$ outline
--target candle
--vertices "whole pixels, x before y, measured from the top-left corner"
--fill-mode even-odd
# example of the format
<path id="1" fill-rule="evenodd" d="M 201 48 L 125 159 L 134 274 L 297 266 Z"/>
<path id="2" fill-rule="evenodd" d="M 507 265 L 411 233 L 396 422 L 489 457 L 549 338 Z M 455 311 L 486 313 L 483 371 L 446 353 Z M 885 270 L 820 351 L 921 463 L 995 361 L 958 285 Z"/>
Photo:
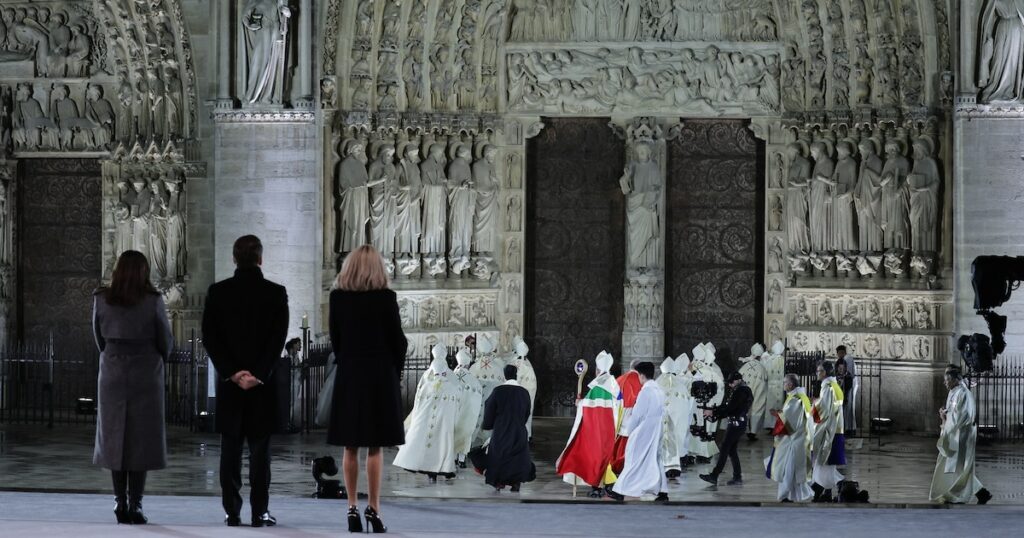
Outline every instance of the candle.
<path id="1" fill-rule="evenodd" d="M 304 329 L 308 329 L 309 327 L 308 320 L 308 316 L 303 314 L 302 319 L 301 328 Z"/>

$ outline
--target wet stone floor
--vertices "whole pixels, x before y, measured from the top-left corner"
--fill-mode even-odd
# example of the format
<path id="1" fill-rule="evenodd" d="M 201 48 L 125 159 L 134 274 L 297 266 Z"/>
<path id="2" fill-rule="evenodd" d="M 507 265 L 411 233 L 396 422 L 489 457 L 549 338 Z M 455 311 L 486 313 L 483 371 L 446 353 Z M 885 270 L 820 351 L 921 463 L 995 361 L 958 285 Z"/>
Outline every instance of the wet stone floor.
<path id="1" fill-rule="evenodd" d="M 108 472 L 91 464 L 94 427 L 87 425 L 68 426 L 0 425 L 0 490 L 15 491 L 107 493 L 110 487 Z M 539 479 L 523 486 L 521 493 L 496 492 L 470 469 L 461 470 L 454 479 L 431 484 L 425 475 L 413 474 L 392 465 L 396 450 L 386 449 L 383 496 L 390 498 L 420 498 L 538 502 L 572 502 L 572 488 L 554 474 L 554 463 L 562 449 L 571 426 L 570 419 L 539 418 L 534 422 L 533 449 Z M 934 437 L 893 434 L 871 439 L 851 439 L 847 441 L 847 466 L 841 471 L 870 492 L 872 504 L 887 506 L 925 506 L 936 455 Z M 219 495 L 218 464 L 220 436 L 174 428 L 168 429 L 169 468 L 151 473 L 147 487 L 148 495 Z M 776 485 L 764 478 L 763 460 L 771 448 L 771 439 L 763 435 L 754 443 L 744 439 L 740 447 L 745 483 L 741 486 L 709 486 L 697 477 L 711 465 L 694 465 L 669 485 L 670 500 L 687 503 L 734 504 L 774 504 Z M 340 449 L 326 445 L 323 431 L 306 434 L 280 435 L 273 438 L 272 496 L 310 497 L 315 489 L 310 469 L 311 459 L 328 454 L 340 460 Z M 990 504 L 1024 505 L 1024 445 L 1011 443 L 978 446 L 977 475 L 994 496 Z M 611 502 L 586 498 L 588 488 L 581 487 L 578 502 Z"/>

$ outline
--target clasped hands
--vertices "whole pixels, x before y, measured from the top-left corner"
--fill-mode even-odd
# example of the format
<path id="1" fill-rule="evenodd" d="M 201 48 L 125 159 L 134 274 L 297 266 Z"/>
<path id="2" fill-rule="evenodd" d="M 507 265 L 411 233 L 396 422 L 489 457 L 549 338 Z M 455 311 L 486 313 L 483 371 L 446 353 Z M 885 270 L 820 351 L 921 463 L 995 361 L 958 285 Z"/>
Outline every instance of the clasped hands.
<path id="1" fill-rule="evenodd" d="M 264 383 L 246 370 L 242 370 L 232 375 L 230 380 L 244 390 L 249 390 Z"/>

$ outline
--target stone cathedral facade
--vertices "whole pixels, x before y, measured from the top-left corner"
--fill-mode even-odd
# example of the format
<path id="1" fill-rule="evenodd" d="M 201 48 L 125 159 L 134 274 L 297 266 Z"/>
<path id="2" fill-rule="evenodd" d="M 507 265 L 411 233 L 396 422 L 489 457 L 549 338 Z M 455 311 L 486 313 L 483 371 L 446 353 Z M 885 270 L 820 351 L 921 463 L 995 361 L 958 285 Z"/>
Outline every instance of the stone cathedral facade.
<path id="1" fill-rule="evenodd" d="M 506 350 L 515 336 L 527 338 L 541 382 L 540 413 L 565 414 L 572 404 L 571 364 L 607 348 L 624 362 L 678 355 L 702 341 L 714 341 L 727 365 L 756 342 L 784 340 L 792 351 L 832 350 L 842 343 L 858 358 L 887 362 L 893 374 L 884 384 L 892 413 L 917 430 L 934 427 L 943 364 L 955 359 L 954 335 L 985 328 L 972 311 L 969 265 L 975 255 L 1020 252 L 1021 136 L 1024 132 L 1023 25 L 1020 3 L 1008 0 L 13 0 L 0 0 L 0 330 L 6 343 L 55 336 L 88 348 L 90 291 L 109 276 L 118 253 L 129 248 L 147 253 L 181 339 L 197 326 L 207 285 L 232 273 L 231 242 L 251 232 L 265 241 L 265 274 L 288 287 L 294 333 L 307 315 L 317 337 L 325 338 L 327 294 L 345 253 L 366 242 L 381 250 L 391 271 L 413 356 L 424 356 L 436 342 L 459 346 L 468 334 L 488 333 Z M 1011 314 L 1010 346 L 1019 343 Z"/>

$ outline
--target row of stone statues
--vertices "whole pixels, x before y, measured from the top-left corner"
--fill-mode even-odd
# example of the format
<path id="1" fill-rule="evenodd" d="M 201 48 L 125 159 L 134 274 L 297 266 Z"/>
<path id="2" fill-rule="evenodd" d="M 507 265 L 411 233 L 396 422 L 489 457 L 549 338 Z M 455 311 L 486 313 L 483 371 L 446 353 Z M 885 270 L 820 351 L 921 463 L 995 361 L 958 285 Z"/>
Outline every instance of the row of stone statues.
<path id="1" fill-rule="evenodd" d="M 154 168 L 123 171 L 121 177 L 117 180 L 118 198 L 111 209 L 115 225 L 115 256 L 126 250 L 135 250 L 144 253 L 150 261 L 152 280 L 157 283 L 181 280 L 187 273 L 185 223 L 185 207 L 186 201 L 183 191 L 184 180 L 180 173 L 171 166 L 164 169 Z"/>
<path id="2" fill-rule="evenodd" d="M 105 150 L 115 140 L 117 117 L 112 104 L 104 96 L 103 87 L 97 84 L 90 84 L 72 87 L 66 84 L 38 85 L 22 83 L 15 88 L 12 102 L 10 88 L 0 88 L 0 105 L 10 110 L 11 139 L 16 150 L 34 151 L 43 150 Z"/>
<path id="3" fill-rule="evenodd" d="M 24 7 L 7 7 L 0 10 L 0 65 L 19 62 L 32 62 L 34 77 L 68 78 L 89 77 L 92 61 L 93 41 L 88 21 L 82 16 L 73 21 L 65 10 L 52 11 L 49 7 L 28 5 Z"/>
<path id="4" fill-rule="evenodd" d="M 493 271 L 494 254 L 499 248 L 499 220 L 510 230 L 521 230 L 521 199 L 511 196 L 503 209 L 499 204 L 498 193 L 500 185 L 496 161 L 498 148 L 481 139 L 476 143 L 455 139 L 432 141 L 380 139 L 369 145 L 361 139 L 347 139 L 341 147 L 345 156 L 337 168 L 336 206 L 338 211 L 337 251 L 343 255 L 369 241 L 405 276 L 417 276 L 421 268 L 431 277 L 443 276 L 450 270 L 452 277 L 470 270 L 479 279 L 489 279 Z M 374 159 L 368 163 L 368 146 Z M 427 156 L 421 162 L 421 150 Z"/>
<path id="5" fill-rule="evenodd" d="M 912 139 L 913 163 L 906 157 L 904 139 L 895 137 L 884 140 L 876 137 L 842 139 L 836 143 L 833 156 L 833 143 L 827 139 L 816 140 L 808 146 L 802 141 L 790 143 L 786 148 L 787 167 L 784 178 L 785 198 L 785 219 L 790 255 L 816 256 L 826 253 L 875 253 L 911 250 L 915 253 L 933 253 L 938 250 L 937 243 L 939 220 L 939 193 L 942 181 L 934 154 L 934 141 L 927 134 Z M 770 185 L 783 188 L 783 174 L 777 169 Z M 878 154 L 884 148 L 885 160 Z"/>
<path id="6" fill-rule="evenodd" d="M 709 2 L 705 0 L 514 0 L 509 41 L 674 41 L 717 39 L 727 40 L 748 39 L 770 40 L 775 38 L 775 22 L 767 15 L 771 7 L 758 0 L 733 0 Z"/>

